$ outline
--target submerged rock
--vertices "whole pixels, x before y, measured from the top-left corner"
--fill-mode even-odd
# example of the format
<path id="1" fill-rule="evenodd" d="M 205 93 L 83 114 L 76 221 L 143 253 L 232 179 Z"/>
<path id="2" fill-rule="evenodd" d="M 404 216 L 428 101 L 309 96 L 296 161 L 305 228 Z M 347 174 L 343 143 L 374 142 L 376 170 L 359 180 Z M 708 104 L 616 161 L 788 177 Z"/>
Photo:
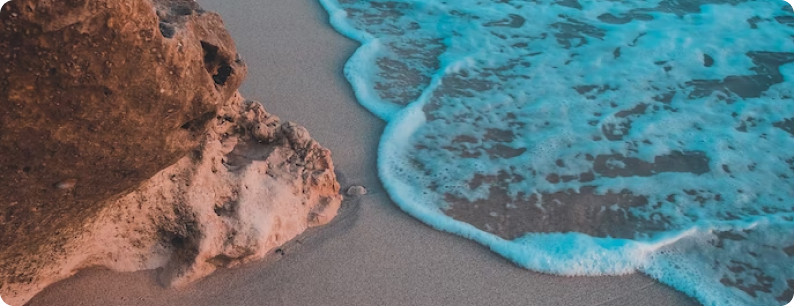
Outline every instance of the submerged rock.
<path id="1" fill-rule="evenodd" d="M 187 0 L 152 0 L 138 1 L 104 0 L 55 1 L 16 0 L 5 5 L 0 13 L 0 171 L 0 294 L 7 303 L 22 304 L 49 284 L 69 276 L 85 266 L 104 266 L 121 272 L 164 267 L 160 280 L 167 285 L 183 285 L 220 268 L 255 259 L 311 226 L 326 223 L 334 216 L 341 199 L 329 152 L 310 138 L 304 128 L 282 123 L 256 102 L 243 100 L 236 92 L 247 70 L 219 16 L 202 10 L 195 2 Z"/>

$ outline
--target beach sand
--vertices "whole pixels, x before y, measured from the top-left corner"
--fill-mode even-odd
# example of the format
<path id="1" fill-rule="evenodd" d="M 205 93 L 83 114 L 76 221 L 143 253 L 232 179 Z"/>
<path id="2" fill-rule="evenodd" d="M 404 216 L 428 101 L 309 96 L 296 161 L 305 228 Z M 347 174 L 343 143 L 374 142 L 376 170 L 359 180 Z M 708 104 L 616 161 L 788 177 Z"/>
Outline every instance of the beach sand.
<path id="1" fill-rule="evenodd" d="M 222 15 L 249 67 L 249 76 L 240 92 L 247 97 L 262 101 L 268 111 L 307 127 L 315 139 L 331 150 L 343 190 L 352 185 L 364 185 L 370 192 L 366 195 L 346 200 L 340 216 L 330 225 L 311 231 L 284 247 L 284 255 L 273 255 L 264 261 L 232 269 L 224 269 L 182 290 L 163 288 L 156 283 L 156 272 L 118 273 L 96 269 L 86 270 L 45 290 L 29 302 L 31 306 L 58 305 L 179 305 L 202 306 L 229 305 L 595 305 L 699 305 L 694 300 L 641 274 L 616 277 L 563 277 L 540 274 L 520 268 L 479 245 L 460 237 L 436 231 L 406 215 L 391 202 L 378 181 L 375 162 L 377 145 L 384 123 L 358 105 L 342 73 L 343 64 L 358 44 L 340 35 L 329 26 L 327 15 L 316 0 L 225 1 L 215 0 L 199 0 L 201 5 Z"/>

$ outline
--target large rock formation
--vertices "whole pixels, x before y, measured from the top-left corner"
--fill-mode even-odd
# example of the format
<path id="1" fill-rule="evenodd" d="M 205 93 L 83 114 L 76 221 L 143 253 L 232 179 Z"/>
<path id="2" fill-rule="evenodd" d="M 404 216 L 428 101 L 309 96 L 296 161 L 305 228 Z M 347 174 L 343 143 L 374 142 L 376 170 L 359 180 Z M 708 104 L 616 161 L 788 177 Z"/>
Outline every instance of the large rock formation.
<path id="1" fill-rule="evenodd" d="M 71 1 L 13 0 L 0 11 L 0 149 L 0 296 L 13 305 L 21 305 L 46 285 L 69 276 L 82 267 L 101 265 L 121 272 L 162 267 L 161 279 L 164 285 L 182 285 L 212 272 L 216 268 L 263 257 L 266 252 L 314 225 L 322 224 L 333 218 L 341 201 L 329 152 L 311 139 L 305 129 L 291 123 L 283 124 L 256 102 L 243 100 L 236 92 L 247 71 L 218 15 L 203 11 L 191 0 L 77 0 Z"/>

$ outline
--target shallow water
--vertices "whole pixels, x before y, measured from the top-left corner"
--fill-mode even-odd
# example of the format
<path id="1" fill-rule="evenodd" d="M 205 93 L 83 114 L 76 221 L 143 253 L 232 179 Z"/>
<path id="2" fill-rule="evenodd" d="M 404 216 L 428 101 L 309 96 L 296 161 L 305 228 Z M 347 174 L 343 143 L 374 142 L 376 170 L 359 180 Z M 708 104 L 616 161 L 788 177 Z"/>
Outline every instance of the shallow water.
<path id="1" fill-rule="evenodd" d="M 705 305 L 784 305 L 794 294 L 794 38 L 794 13 L 787 3 L 777 0 L 615 1 L 409 0 L 389 1 L 321 0 L 337 30 L 363 43 L 344 71 L 362 105 L 389 123 L 379 149 L 379 174 L 391 197 L 403 210 L 436 228 L 474 239 L 527 269 L 565 275 L 605 275 L 641 271 L 698 299 Z"/>

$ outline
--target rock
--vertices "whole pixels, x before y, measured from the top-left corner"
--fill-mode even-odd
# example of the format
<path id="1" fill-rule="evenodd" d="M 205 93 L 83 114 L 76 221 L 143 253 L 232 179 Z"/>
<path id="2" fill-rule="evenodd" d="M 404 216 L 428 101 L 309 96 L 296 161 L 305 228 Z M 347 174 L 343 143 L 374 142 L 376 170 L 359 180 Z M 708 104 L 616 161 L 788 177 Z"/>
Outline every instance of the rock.
<path id="1" fill-rule="evenodd" d="M 309 227 L 326 223 L 334 216 L 341 200 L 329 152 L 310 139 L 305 129 L 294 124 L 282 125 L 276 116 L 269 115 L 258 102 L 244 100 L 237 92 L 247 70 L 219 16 L 205 11 L 191 0 L 96 0 L 50 1 L 16 0 L 5 4 L 0 14 L 0 164 L 0 297 L 14 305 L 22 304 L 47 285 L 71 275 L 84 266 L 104 266 L 114 270 L 127 271 L 164 267 L 161 277 L 163 284 L 181 286 L 216 269 L 255 259 Z"/>
<path id="2" fill-rule="evenodd" d="M 24 254 L 40 252 L 62 244 L 81 229 L 83 222 L 95 216 L 101 208 L 100 201 L 130 190 L 162 169 L 173 164 L 203 140 L 205 127 L 215 116 L 222 104 L 234 95 L 246 73 L 245 65 L 238 60 L 235 47 L 219 16 L 202 11 L 193 1 L 123 1 L 101 0 L 51 1 L 16 0 L 5 5 L 0 14 L 0 72 L 0 162 L 0 213 L 5 221 L 0 226 L 0 246 L 19 251 L 0 254 L 0 270 L 14 272 L 22 281 L 35 267 L 12 268 L 5 265 Z M 68 192 L 57 192 L 66 177 L 81 182 Z M 12 209 L 9 202 L 18 202 Z M 170 27 L 169 35 L 162 30 Z"/>
<path id="3" fill-rule="evenodd" d="M 87 232 L 88 236 L 81 244 L 82 250 L 91 249 L 93 254 L 104 254 L 89 262 L 121 271 L 131 271 L 164 267 L 159 277 L 163 285 L 180 287 L 207 275 L 219 267 L 230 267 L 261 258 L 310 227 L 327 223 L 335 216 L 341 201 L 330 155 L 302 154 L 293 149 L 285 134 L 277 133 L 273 142 L 263 143 L 256 139 L 247 127 L 254 126 L 270 114 L 248 119 L 244 115 L 254 108 L 261 108 L 261 104 L 240 99 L 221 110 L 221 114 L 235 119 L 232 125 L 215 120 L 206 142 L 200 150 L 157 174 L 140 188 L 109 205 Z M 321 164 L 314 159 L 322 159 L 328 167 L 320 169 L 294 168 L 294 161 L 298 160 L 305 164 Z M 231 143 L 235 148 L 225 155 L 223 148 Z M 309 174 L 319 173 L 323 174 L 322 179 L 314 179 Z"/>
<path id="4" fill-rule="evenodd" d="M 252 108 L 262 108 L 260 103 L 238 99 L 220 110 L 219 114 L 234 118 L 233 124 L 216 119 L 210 121 L 211 128 L 204 143 L 175 164 L 161 171 L 128 194 L 101 203 L 102 209 L 95 217 L 85 222 L 79 236 L 60 245 L 61 251 L 46 257 L 51 261 L 38 264 L 27 282 L 14 282 L 13 278 L 5 278 L 0 293 L 8 302 L 22 304 L 47 285 L 69 276 L 84 267 L 101 266 L 117 271 L 132 271 L 163 268 L 158 277 L 162 285 L 181 287 L 209 274 L 219 267 L 230 267 L 259 259 L 308 228 L 324 224 L 334 218 L 342 200 L 328 149 L 317 146 L 310 150 L 297 151 L 279 123 L 273 128 L 277 131 L 272 142 L 260 142 L 247 127 L 258 125 L 267 115 L 248 119 L 244 116 Z M 226 152 L 223 148 L 232 146 L 233 150 Z"/>
<path id="5" fill-rule="evenodd" d="M 288 122 L 281 126 L 281 131 L 293 145 L 296 150 L 304 150 L 309 149 L 312 140 L 307 130 L 303 127 L 296 124 L 292 122 Z"/>
<path id="6" fill-rule="evenodd" d="M 347 195 L 354 196 L 358 196 L 365 195 L 367 194 L 367 190 L 362 186 L 351 186 L 347 191 Z"/>

